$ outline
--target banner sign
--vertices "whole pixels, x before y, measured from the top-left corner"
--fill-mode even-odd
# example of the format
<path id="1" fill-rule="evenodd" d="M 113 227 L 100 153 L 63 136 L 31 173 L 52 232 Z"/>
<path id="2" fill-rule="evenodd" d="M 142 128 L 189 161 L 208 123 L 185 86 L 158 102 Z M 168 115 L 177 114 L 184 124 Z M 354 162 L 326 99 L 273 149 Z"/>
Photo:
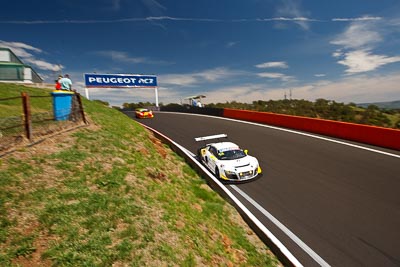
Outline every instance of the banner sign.
<path id="1" fill-rule="evenodd" d="M 136 87 L 147 87 L 152 88 L 157 87 L 157 76 L 143 75 L 119 74 L 84 74 L 85 82 L 86 87 L 100 87 L 113 88 Z"/>

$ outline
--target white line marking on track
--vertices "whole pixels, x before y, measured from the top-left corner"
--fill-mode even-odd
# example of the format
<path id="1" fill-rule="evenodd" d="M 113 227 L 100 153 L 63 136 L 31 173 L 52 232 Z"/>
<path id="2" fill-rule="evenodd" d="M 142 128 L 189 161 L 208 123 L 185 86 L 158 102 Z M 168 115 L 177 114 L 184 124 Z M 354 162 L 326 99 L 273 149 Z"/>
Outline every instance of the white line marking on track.
<path id="1" fill-rule="evenodd" d="M 308 246 L 290 230 L 278 220 L 270 213 L 244 192 L 241 190 L 235 185 L 230 185 L 230 187 L 236 191 L 238 193 L 257 209 L 275 225 L 283 232 L 293 241 L 304 251 L 319 264 L 322 266 L 326 266 L 326 267 L 330 266 L 330 265 Z"/>

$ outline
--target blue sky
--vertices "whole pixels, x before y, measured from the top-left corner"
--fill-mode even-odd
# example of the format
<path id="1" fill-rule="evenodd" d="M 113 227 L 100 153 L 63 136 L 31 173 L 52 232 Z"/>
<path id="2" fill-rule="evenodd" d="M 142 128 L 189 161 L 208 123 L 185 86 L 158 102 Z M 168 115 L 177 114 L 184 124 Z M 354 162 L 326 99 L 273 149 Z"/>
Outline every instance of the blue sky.
<path id="1" fill-rule="evenodd" d="M 322 98 L 348 103 L 353 102 L 357 103 L 400 100 L 400 0 L 231 0 L 67 0 L 21 1 L 2 1 L 0 12 L 0 47 L 9 47 L 27 64 L 32 66 L 48 83 L 52 83 L 58 73 L 70 74 L 75 89 L 84 94 L 83 73 L 150 74 L 157 76 L 159 101 L 165 103 L 180 103 L 186 97 L 199 94 L 207 95 L 204 104 L 230 101 L 251 102 L 255 100 L 282 99 L 291 92 L 293 98 L 311 100 Z M 90 88 L 90 98 L 108 101 L 112 105 L 119 106 L 126 102 L 155 101 L 153 89 L 98 89 Z"/>

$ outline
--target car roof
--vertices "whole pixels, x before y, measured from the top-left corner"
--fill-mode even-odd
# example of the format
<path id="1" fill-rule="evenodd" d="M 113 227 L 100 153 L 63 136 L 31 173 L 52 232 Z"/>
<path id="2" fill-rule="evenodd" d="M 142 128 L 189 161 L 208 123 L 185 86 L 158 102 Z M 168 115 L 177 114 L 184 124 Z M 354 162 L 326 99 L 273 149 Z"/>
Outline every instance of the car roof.
<path id="1" fill-rule="evenodd" d="M 148 111 L 148 109 L 144 108 L 137 108 L 136 111 Z"/>
<path id="2" fill-rule="evenodd" d="M 231 150 L 240 149 L 239 146 L 232 142 L 217 142 L 219 143 L 214 143 L 208 144 L 214 147 L 219 151 L 224 150 Z"/>

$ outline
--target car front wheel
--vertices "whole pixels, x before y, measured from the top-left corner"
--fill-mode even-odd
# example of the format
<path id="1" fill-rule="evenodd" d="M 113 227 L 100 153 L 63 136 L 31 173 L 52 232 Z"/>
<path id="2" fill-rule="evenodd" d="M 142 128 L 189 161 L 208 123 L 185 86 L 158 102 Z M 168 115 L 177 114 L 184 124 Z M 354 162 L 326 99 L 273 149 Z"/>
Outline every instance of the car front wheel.
<path id="1" fill-rule="evenodd" d="M 197 152 L 197 157 L 199 161 L 202 161 L 201 150 L 202 149 L 198 149 Z"/>
<path id="2" fill-rule="evenodd" d="M 220 175 L 219 170 L 217 167 L 215 170 L 215 176 L 219 179 L 220 179 Z"/>

